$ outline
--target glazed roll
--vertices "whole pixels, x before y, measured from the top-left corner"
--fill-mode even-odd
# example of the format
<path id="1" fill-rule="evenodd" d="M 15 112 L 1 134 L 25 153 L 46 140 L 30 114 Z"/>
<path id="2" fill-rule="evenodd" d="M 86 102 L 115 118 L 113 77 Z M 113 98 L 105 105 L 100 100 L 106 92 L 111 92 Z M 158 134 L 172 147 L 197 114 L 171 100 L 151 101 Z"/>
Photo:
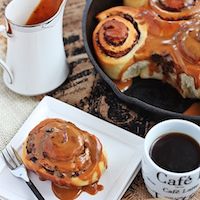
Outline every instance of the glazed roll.
<path id="1" fill-rule="evenodd" d="M 174 21 L 179 20 L 185 20 L 193 18 L 196 14 L 200 13 L 200 1 L 196 0 L 150 0 L 150 5 L 151 7 L 162 19 Z"/>
<path id="2" fill-rule="evenodd" d="M 85 186 L 92 184 L 98 181 L 100 177 L 107 167 L 107 160 L 103 151 L 102 146 L 98 138 L 91 134 L 85 131 L 81 130 L 72 123 L 59 119 L 46 119 L 37 125 L 28 135 L 27 139 L 23 145 L 23 153 L 22 158 L 24 163 L 27 168 L 35 172 L 43 180 L 49 180 L 56 184 L 60 186 L 76 187 Z"/>
<path id="3" fill-rule="evenodd" d="M 177 65 L 176 70 L 177 68 L 177 74 L 179 74 L 179 81 L 175 81 L 179 84 L 180 88 L 180 92 L 184 97 L 199 98 L 200 98 L 200 23 L 199 19 L 195 19 L 197 20 L 190 21 L 190 23 L 186 23 L 182 26 L 174 39 L 174 46 L 173 44 L 174 52 L 174 61 Z"/>
<path id="4" fill-rule="evenodd" d="M 114 80 L 120 80 L 123 73 L 134 61 L 134 55 L 136 51 L 144 45 L 147 34 L 147 25 L 144 23 L 136 19 L 135 17 L 139 12 L 135 9 L 130 7 L 122 6 L 114 7 L 105 11 L 104 11 L 97 15 L 97 20 L 98 18 L 99 23 L 96 27 L 93 33 L 93 44 L 97 58 L 104 71 Z"/>

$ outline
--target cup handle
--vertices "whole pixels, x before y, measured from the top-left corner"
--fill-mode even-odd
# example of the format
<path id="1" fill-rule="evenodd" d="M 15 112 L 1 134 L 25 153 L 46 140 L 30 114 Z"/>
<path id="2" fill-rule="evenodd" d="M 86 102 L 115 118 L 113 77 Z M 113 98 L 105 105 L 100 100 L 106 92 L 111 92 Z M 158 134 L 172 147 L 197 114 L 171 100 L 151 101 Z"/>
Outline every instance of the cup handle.
<path id="1" fill-rule="evenodd" d="M 9 80 L 8 80 L 11 85 L 13 82 L 13 75 L 10 69 L 4 61 L 0 58 L 0 68 L 1 66 L 3 70 L 8 74 Z M 6 27 L 4 25 L 0 25 L 0 34 L 1 34 L 5 37 L 7 38 Z"/>

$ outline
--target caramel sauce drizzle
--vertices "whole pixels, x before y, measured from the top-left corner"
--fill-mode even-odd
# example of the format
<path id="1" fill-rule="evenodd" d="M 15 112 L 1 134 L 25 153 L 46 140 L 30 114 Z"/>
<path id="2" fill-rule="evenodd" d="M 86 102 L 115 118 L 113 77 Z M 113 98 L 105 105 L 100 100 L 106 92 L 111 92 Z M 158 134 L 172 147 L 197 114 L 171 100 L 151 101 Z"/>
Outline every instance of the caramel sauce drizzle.
<path id="1" fill-rule="evenodd" d="M 42 122 L 37 128 L 33 130 L 30 134 L 31 135 L 37 134 L 37 138 L 36 136 L 31 139 L 35 141 L 28 141 L 28 143 L 34 143 L 34 147 L 29 155 L 31 157 L 35 156 L 37 158 L 38 168 L 44 168 L 51 171 L 59 171 L 63 172 L 64 177 L 59 180 L 57 184 L 62 185 L 62 180 L 67 181 L 69 186 L 71 183 L 71 177 L 75 177 L 78 176 L 82 180 L 87 180 L 87 178 L 93 171 L 95 166 L 102 158 L 102 146 L 95 136 L 88 133 L 79 129 L 73 124 L 69 122 L 65 122 L 61 120 L 55 119 L 49 119 Z M 77 171 L 80 174 L 73 174 Z"/>
<path id="2" fill-rule="evenodd" d="M 200 57 L 199 53 L 200 49 L 200 40 L 194 35 L 199 35 L 200 30 L 199 19 L 196 15 L 194 19 L 188 20 L 186 23 L 185 20 L 173 21 L 162 20 L 156 13 L 152 12 L 152 8 L 150 4 L 147 8 L 141 8 L 140 13 L 137 17 L 140 21 L 144 23 L 148 23 L 149 27 L 148 32 L 148 36 L 146 40 L 145 45 L 136 52 L 135 61 L 148 60 L 152 63 L 151 56 L 154 54 L 163 55 L 167 55 L 171 56 L 171 57 L 174 62 L 173 70 L 175 70 L 178 77 L 180 73 L 185 73 L 190 76 L 194 77 L 196 87 L 200 87 L 200 81 L 199 77 L 200 71 L 200 63 L 199 61 Z M 149 74 L 153 73 L 158 68 L 154 63 L 149 66 L 150 71 Z M 192 52 L 187 50 L 188 46 L 189 47 L 195 50 Z M 179 79 L 177 77 L 177 85 L 181 84 Z M 195 48 L 191 47 L 195 45 Z M 188 38 L 193 38 L 189 40 Z"/>
<path id="3" fill-rule="evenodd" d="M 187 20 L 191 18 L 196 14 L 199 13 L 200 3 L 198 0 L 149 0 L 149 4 L 151 9 L 158 15 L 163 19 L 172 21 L 183 20 Z"/>
<path id="4" fill-rule="evenodd" d="M 130 80 L 122 81 L 114 81 L 114 82 L 119 90 L 122 92 L 126 91 L 132 84 L 133 80 L 131 78 Z"/>
<path id="5" fill-rule="evenodd" d="M 95 183 L 91 185 L 86 186 L 78 188 L 79 187 L 69 188 L 65 187 L 61 187 L 57 185 L 52 183 L 52 190 L 56 196 L 57 197 L 61 200 L 73 200 L 79 197 L 82 192 L 86 192 L 91 195 L 95 195 L 98 192 L 103 190 L 103 186 L 96 183 Z"/>

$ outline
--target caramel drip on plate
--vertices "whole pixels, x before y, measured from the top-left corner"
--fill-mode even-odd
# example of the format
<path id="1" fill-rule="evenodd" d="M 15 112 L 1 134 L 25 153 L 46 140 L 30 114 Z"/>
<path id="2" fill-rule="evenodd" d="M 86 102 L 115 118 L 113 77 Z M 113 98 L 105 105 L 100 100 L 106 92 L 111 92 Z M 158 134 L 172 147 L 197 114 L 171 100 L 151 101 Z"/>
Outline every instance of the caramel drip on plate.
<path id="1" fill-rule="evenodd" d="M 58 199 L 59 198 L 61 200 L 73 200 L 77 198 L 82 192 L 86 192 L 91 195 L 95 195 L 98 192 L 103 190 L 103 186 L 96 183 L 94 183 L 94 184 L 82 187 L 66 188 L 68 187 L 61 187 L 54 184 L 52 184 L 52 190 Z"/>
<path id="2" fill-rule="evenodd" d="M 26 25 L 32 25 L 40 23 L 45 21 L 49 19 L 55 15 L 59 9 L 61 4 L 62 4 L 63 0 L 40 0 L 40 2 L 31 15 L 27 21 Z"/>

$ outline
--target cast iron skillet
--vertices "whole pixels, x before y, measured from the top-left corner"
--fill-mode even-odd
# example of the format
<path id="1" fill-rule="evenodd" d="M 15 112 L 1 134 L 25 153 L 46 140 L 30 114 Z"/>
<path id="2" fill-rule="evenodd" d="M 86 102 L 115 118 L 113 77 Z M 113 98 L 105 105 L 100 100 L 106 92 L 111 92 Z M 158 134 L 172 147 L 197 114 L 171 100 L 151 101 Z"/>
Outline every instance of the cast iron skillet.
<path id="1" fill-rule="evenodd" d="M 159 121 L 166 119 L 173 118 L 180 118 L 189 120 L 200 124 L 200 116 L 187 116 L 180 113 L 184 112 L 195 100 L 187 99 L 183 99 L 174 88 L 157 80 L 142 80 L 139 78 L 134 79 L 132 86 L 125 92 L 123 93 L 119 91 L 113 81 L 106 75 L 97 61 L 95 55 L 92 42 L 92 35 L 93 31 L 97 24 L 95 17 L 98 13 L 102 11 L 115 6 L 122 5 L 122 0 L 86 0 L 86 4 L 83 16 L 83 22 L 82 27 L 84 43 L 86 51 L 91 61 L 95 68 L 102 77 L 108 84 L 119 98 L 126 103 L 142 114 L 149 116 L 153 119 Z"/>

